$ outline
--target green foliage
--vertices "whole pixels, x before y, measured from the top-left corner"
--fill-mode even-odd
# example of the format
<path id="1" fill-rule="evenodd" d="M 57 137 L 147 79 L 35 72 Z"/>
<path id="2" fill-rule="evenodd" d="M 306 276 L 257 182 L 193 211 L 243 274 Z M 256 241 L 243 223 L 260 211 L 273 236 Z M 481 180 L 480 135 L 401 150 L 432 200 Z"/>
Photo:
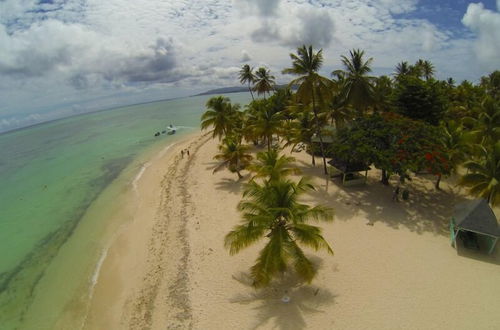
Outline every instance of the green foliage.
<path id="1" fill-rule="evenodd" d="M 253 90 L 257 92 L 258 95 L 264 94 L 264 98 L 266 93 L 270 93 L 274 89 L 275 81 L 275 77 L 270 74 L 270 70 L 264 67 L 260 67 L 256 72 L 255 77 L 255 84 Z"/>
<path id="2" fill-rule="evenodd" d="M 229 98 L 220 96 L 210 98 L 205 105 L 209 109 L 201 116 L 201 127 L 203 130 L 213 126 L 212 134 L 213 138 L 218 137 L 220 141 L 224 137 L 231 134 L 234 128 L 234 125 L 237 119 L 239 107 L 239 104 L 232 105 Z"/>
<path id="3" fill-rule="evenodd" d="M 443 118 L 447 107 L 446 98 L 441 86 L 433 80 L 425 82 L 415 77 L 409 76 L 399 80 L 394 91 L 394 102 L 397 112 L 412 119 L 425 121 L 432 125 L 438 125 Z"/>
<path id="4" fill-rule="evenodd" d="M 311 220 L 317 220 L 332 221 L 332 210 L 319 205 L 313 207 L 298 202 L 298 198 L 305 192 L 314 188 L 303 179 L 296 183 L 291 180 L 279 180 L 267 181 L 262 184 L 251 181 L 245 186 L 244 199 L 239 203 L 238 208 L 243 214 L 243 221 L 225 236 L 225 246 L 232 255 L 264 238 L 268 241 L 260 253 L 255 264 L 251 268 L 251 274 L 256 288 L 268 285 L 272 279 L 287 271 L 290 265 L 304 281 L 311 282 L 317 271 L 301 249 L 298 244 L 317 250 L 323 249 L 333 254 L 332 250 L 322 235 L 319 227 L 307 224 Z"/>
<path id="5" fill-rule="evenodd" d="M 323 161 L 324 173 L 327 173 L 326 161 L 324 147 L 321 137 L 320 130 L 319 113 L 321 108 L 325 108 L 329 105 L 331 98 L 333 85 L 331 80 L 316 73 L 320 68 L 323 62 L 323 57 L 321 48 L 317 53 L 314 53 L 312 46 L 307 47 L 304 45 L 297 49 L 297 54 L 290 54 L 292 61 L 292 67 L 283 70 L 283 73 L 297 75 L 300 77 L 291 81 L 289 85 L 297 85 L 299 86 L 294 99 L 297 103 L 301 103 L 304 107 L 310 104 L 314 115 L 315 129 L 316 134 L 320 136 L 320 145 Z"/>
<path id="6" fill-rule="evenodd" d="M 350 57 L 341 56 L 342 62 L 345 68 L 345 72 L 343 74 L 344 78 L 340 87 L 341 94 L 346 104 L 350 105 L 357 110 L 358 114 L 362 114 L 369 106 L 373 105 L 373 82 L 374 78 L 366 75 L 372 70 L 370 66 L 373 59 L 371 58 L 365 61 L 363 58 L 365 52 L 359 49 L 350 50 Z M 338 75 L 339 71 L 334 71 L 332 74 Z"/>
<path id="7" fill-rule="evenodd" d="M 253 101 L 254 97 L 250 85 L 254 83 L 255 82 L 257 78 L 253 72 L 253 68 L 251 67 L 247 64 L 245 64 L 239 72 L 239 77 L 241 84 L 248 84 L 249 89 Z"/>
<path id="8" fill-rule="evenodd" d="M 224 166 L 228 168 L 231 172 L 236 173 L 241 180 L 242 176 L 239 172 L 246 168 L 250 163 L 253 157 L 249 153 L 249 147 L 245 145 L 241 144 L 241 138 L 234 136 L 229 136 L 224 138 L 222 142 L 218 148 L 220 153 L 213 158 L 222 162 L 214 169 L 214 173 L 219 169 Z"/>
<path id="9" fill-rule="evenodd" d="M 278 134 L 281 132 L 283 125 L 284 114 L 275 107 L 276 98 L 271 98 L 269 99 L 265 99 L 255 100 L 250 103 L 247 108 L 248 114 L 246 129 L 249 135 L 256 139 L 265 139 L 269 151 L 271 147 L 273 135 Z"/>
<path id="10" fill-rule="evenodd" d="M 495 100 L 491 97 L 487 96 L 476 110 L 476 116 L 466 117 L 463 120 L 464 124 L 470 128 L 471 133 L 475 138 L 476 143 L 487 145 L 495 144 L 500 138 L 500 102 Z"/>
<path id="11" fill-rule="evenodd" d="M 290 175 L 295 174 L 300 174 L 300 170 L 297 168 L 292 166 L 292 164 L 295 160 L 295 158 L 282 155 L 280 156 L 276 149 L 272 149 L 266 152 L 260 152 L 257 154 L 256 161 L 249 166 L 248 169 L 255 174 L 254 178 L 264 178 L 270 181 L 278 181 Z"/>
<path id="12" fill-rule="evenodd" d="M 387 112 L 392 110 L 392 98 L 391 100 L 393 90 L 392 83 L 389 77 L 385 76 L 381 76 L 376 78 L 373 87 L 373 103 L 372 105 L 374 112 Z"/>
<path id="13" fill-rule="evenodd" d="M 405 178 L 408 171 L 417 172 L 426 168 L 435 174 L 443 174 L 449 166 L 446 156 L 446 151 L 442 145 L 438 129 L 423 122 L 416 121 L 391 113 L 380 115 L 376 114 L 356 119 L 349 127 L 339 131 L 335 143 L 331 146 L 335 156 L 349 163 L 359 163 L 373 164 L 378 168 L 391 173 L 396 173 Z"/>
<path id="14" fill-rule="evenodd" d="M 492 97 L 493 99 L 500 100 L 500 71 L 496 70 L 489 75 L 485 77 L 482 77 L 481 82 L 481 87 L 483 87 L 488 95 Z"/>
<path id="15" fill-rule="evenodd" d="M 470 192 L 472 195 L 484 198 L 493 206 L 500 204 L 500 142 L 496 142 L 490 149 L 480 145 L 476 145 L 477 153 L 479 155 L 478 159 L 467 161 L 464 165 L 470 172 L 461 177 L 460 184 L 470 188 Z"/>

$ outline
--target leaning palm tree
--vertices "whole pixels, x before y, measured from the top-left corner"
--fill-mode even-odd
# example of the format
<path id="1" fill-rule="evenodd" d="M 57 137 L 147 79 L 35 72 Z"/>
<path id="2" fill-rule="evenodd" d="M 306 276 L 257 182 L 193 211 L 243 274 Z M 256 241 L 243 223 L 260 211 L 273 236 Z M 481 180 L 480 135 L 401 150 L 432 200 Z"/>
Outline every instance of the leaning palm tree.
<path id="1" fill-rule="evenodd" d="M 240 172 L 248 166 L 253 157 L 249 153 L 250 147 L 241 143 L 241 138 L 232 136 L 224 138 L 222 145 L 221 143 L 218 148 L 220 152 L 213 158 L 222 162 L 214 169 L 214 173 L 224 166 L 228 168 L 232 172 L 237 174 L 239 179 L 243 177 Z"/>
<path id="2" fill-rule="evenodd" d="M 270 93 L 274 89 L 275 81 L 275 77 L 270 74 L 270 70 L 269 70 L 264 67 L 260 67 L 256 72 L 256 77 L 255 84 L 253 90 L 256 91 L 258 95 L 264 94 L 264 99 L 266 93 Z"/>
<path id="3" fill-rule="evenodd" d="M 248 83 L 248 87 L 251 94 L 252 100 L 254 100 L 254 98 L 251 86 L 256 80 L 256 77 L 253 72 L 253 68 L 251 67 L 247 64 L 245 64 L 239 72 L 239 78 L 241 83 L 244 84 Z"/>
<path id="4" fill-rule="evenodd" d="M 478 160 L 472 160 L 465 163 L 464 166 L 471 172 L 463 175 L 459 183 L 464 186 L 469 187 L 472 195 L 484 198 L 493 206 L 500 204 L 500 142 L 497 142 L 492 148 L 491 150 L 487 150 L 484 146 L 478 145 L 476 147 L 480 156 Z"/>
<path id="5" fill-rule="evenodd" d="M 320 141 L 320 148 L 323 160 L 324 173 L 327 174 L 326 160 L 325 155 L 325 149 L 321 133 L 321 128 L 318 114 L 320 110 L 318 106 L 320 103 L 325 104 L 331 99 L 332 81 L 318 74 L 318 72 L 323 62 L 322 48 L 315 54 L 311 45 L 307 48 L 305 45 L 297 49 L 297 54 L 290 54 L 292 61 L 292 67 L 283 70 L 283 74 L 291 74 L 300 76 L 290 82 L 288 86 L 299 85 L 296 95 L 296 100 L 305 105 L 311 104 L 316 126 L 315 129 Z"/>
<path id="6" fill-rule="evenodd" d="M 343 55 L 341 56 L 343 64 L 346 70 L 343 93 L 345 97 L 346 103 L 352 105 L 358 112 L 358 114 L 362 114 L 367 107 L 373 104 L 373 87 L 372 83 L 374 78 L 366 75 L 372 70 L 370 66 L 374 58 L 370 58 L 364 62 L 363 56 L 365 52 L 358 49 L 355 49 L 350 52 L 350 56 L 349 58 Z"/>
<path id="7" fill-rule="evenodd" d="M 255 173 L 254 178 L 265 178 L 269 181 L 278 181 L 290 175 L 295 174 L 300 174 L 301 172 L 299 168 L 291 166 L 295 159 L 295 158 L 283 155 L 280 156 L 278 151 L 275 149 L 270 150 L 265 152 L 261 152 L 257 153 L 256 159 L 248 168 L 251 172 Z"/>
<path id="8" fill-rule="evenodd" d="M 218 137 L 220 141 L 225 136 L 231 133 L 235 115 L 239 108 L 239 104 L 232 105 L 229 98 L 221 96 L 213 97 L 207 101 L 206 106 L 209 109 L 201 116 L 201 126 L 202 130 L 206 129 L 212 126 L 214 128 L 211 132 L 213 138 Z"/>
<path id="9" fill-rule="evenodd" d="M 297 274 L 303 281 L 310 283 L 314 277 L 317 271 L 313 264 L 305 255 L 299 244 L 318 250 L 323 249 L 332 254 L 332 250 L 322 235 L 322 231 L 319 227 L 307 224 L 310 219 L 332 221 L 332 213 L 330 209 L 320 205 L 312 207 L 308 205 L 299 203 L 298 198 L 305 192 L 314 188 L 303 179 L 296 183 L 289 180 L 282 180 L 267 182 L 259 184 L 252 180 L 246 187 L 243 200 L 238 204 L 238 208 L 243 214 L 243 221 L 225 236 L 225 246 L 232 255 L 264 238 L 268 241 L 260 252 L 255 264 L 250 268 L 254 287 L 262 287 L 268 285 L 272 279 L 286 272 L 291 265 Z"/>

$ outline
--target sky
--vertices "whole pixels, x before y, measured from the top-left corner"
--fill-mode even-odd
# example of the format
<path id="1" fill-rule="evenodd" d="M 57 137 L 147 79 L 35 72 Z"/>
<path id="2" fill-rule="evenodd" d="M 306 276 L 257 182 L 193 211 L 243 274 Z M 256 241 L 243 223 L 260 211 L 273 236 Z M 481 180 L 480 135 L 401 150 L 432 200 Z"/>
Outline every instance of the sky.
<path id="1" fill-rule="evenodd" d="M 324 61 L 321 73 L 328 77 L 333 70 L 341 69 L 340 57 L 354 48 L 362 48 L 368 57 L 373 57 L 373 75 L 393 74 L 395 65 L 402 61 L 414 62 L 420 58 L 433 61 L 438 78 L 477 81 L 482 76 L 500 68 L 500 0 L 467 1 L 463 0 L 150 0 L 0 0 L 0 132 L 66 116 L 123 105 L 190 95 L 214 88 L 239 85 L 238 72 L 242 65 L 247 63 L 254 67 L 267 66 L 279 83 L 287 83 L 292 77 L 282 75 L 281 70 L 291 65 L 289 54 L 303 44 L 323 49 Z"/>

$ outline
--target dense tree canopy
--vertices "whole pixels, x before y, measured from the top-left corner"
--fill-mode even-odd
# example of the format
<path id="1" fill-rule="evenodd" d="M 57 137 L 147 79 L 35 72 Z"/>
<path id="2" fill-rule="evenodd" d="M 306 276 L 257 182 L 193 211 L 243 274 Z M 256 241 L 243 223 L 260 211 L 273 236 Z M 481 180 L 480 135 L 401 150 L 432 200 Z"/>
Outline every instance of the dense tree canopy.
<path id="1" fill-rule="evenodd" d="M 413 119 L 425 121 L 433 125 L 438 125 L 444 116 L 447 105 L 445 95 L 440 85 L 436 82 L 431 80 L 427 82 L 423 81 L 415 77 L 409 76 L 399 80 L 394 91 L 394 104 L 398 113 Z"/>

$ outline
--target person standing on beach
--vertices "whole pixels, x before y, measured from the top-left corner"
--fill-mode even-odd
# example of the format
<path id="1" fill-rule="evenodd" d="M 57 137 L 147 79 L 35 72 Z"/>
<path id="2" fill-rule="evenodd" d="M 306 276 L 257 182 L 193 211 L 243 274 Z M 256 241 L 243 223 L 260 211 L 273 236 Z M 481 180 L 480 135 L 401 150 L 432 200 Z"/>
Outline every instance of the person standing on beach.
<path id="1" fill-rule="evenodd" d="M 189 149 L 186 149 L 187 155 L 189 158 L 190 154 Z"/>
<path id="2" fill-rule="evenodd" d="M 184 150 L 185 149 L 181 150 L 181 156 L 183 159 L 184 154 Z"/>
<path id="3" fill-rule="evenodd" d="M 398 202 L 399 201 L 399 197 L 400 187 L 399 184 L 395 189 L 392 197 L 392 201 L 394 201 Z"/>

